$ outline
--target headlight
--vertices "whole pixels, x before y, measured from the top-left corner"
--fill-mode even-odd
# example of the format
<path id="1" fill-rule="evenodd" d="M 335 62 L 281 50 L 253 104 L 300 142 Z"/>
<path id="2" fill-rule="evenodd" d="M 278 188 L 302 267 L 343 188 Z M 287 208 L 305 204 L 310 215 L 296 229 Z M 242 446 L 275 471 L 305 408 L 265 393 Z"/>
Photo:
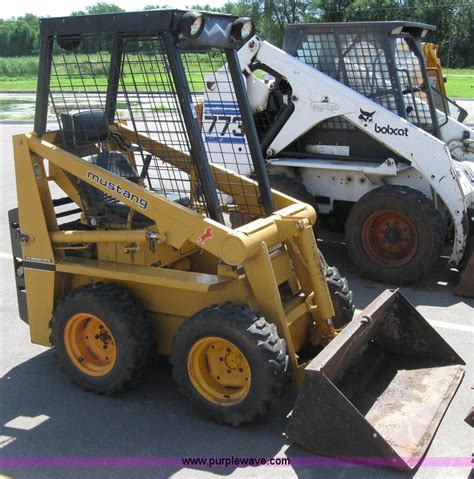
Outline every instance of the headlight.
<path id="1" fill-rule="evenodd" d="M 194 38 L 198 37 L 201 33 L 204 27 L 205 23 L 205 18 L 203 14 L 199 12 L 193 11 L 187 11 L 181 18 L 178 25 L 179 33 L 182 37 Z"/>
<path id="2" fill-rule="evenodd" d="M 253 22 L 250 18 L 246 17 L 241 17 L 234 21 L 232 25 L 231 34 L 234 39 L 238 40 L 242 40 L 244 41 L 249 39 L 255 32 L 255 27 Z"/>
<path id="3" fill-rule="evenodd" d="M 68 51 L 72 51 L 76 49 L 80 46 L 81 42 L 81 36 L 79 35 L 63 35 L 57 37 L 56 40 L 58 44 L 63 50 Z"/>

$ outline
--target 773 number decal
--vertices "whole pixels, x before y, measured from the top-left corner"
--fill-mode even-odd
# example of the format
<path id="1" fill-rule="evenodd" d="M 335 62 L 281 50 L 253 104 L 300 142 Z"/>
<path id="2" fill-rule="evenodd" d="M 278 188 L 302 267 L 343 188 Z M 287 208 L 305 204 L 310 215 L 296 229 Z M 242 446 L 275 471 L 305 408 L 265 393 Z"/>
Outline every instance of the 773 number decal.
<path id="1" fill-rule="evenodd" d="M 206 122 L 210 122 L 210 125 L 207 131 L 208 136 L 213 133 L 223 137 L 228 131 L 232 136 L 239 137 L 244 137 L 245 134 L 243 130 L 242 120 L 240 116 L 222 115 L 205 115 L 204 118 Z"/>

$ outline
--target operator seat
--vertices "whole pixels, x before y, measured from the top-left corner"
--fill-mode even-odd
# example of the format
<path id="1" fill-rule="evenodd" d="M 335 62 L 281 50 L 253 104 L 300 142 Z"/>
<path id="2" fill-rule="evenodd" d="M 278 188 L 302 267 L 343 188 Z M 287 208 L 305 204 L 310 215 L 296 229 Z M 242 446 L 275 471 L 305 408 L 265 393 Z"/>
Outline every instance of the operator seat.
<path id="1" fill-rule="evenodd" d="M 106 114 L 101 110 L 89 110 L 64 113 L 61 115 L 63 138 L 66 149 L 72 153 L 93 164 L 133 182 L 138 183 L 140 177 L 126 156 L 118 151 L 109 151 L 104 149 L 111 137 Z M 84 206 L 86 215 L 91 226 L 101 225 L 108 227 L 115 225 L 125 225 L 131 208 L 127 205 L 74 176 L 73 181 L 77 188 Z M 145 227 L 151 225 L 153 221 L 134 210 L 133 219 L 133 227 Z M 98 151 L 99 147 L 103 151 Z"/>

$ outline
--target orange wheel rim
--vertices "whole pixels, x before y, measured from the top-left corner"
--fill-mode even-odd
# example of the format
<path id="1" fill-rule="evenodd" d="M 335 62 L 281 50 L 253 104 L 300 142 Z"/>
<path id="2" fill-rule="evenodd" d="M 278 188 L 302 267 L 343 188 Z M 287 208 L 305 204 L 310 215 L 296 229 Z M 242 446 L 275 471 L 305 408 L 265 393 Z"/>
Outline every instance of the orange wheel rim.
<path id="1" fill-rule="evenodd" d="M 418 237 L 414 223 L 405 215 L 396 210 L 384 209 L 373 213 L 365 222 L 362 229 L 362 240 L 366 252 L 372 260 L 384 266 L 391 267 L 402 267 L 411 261 L 415 255 L 418 248 Z"/>
<path id="2" fill-rule="evenodd" d="M 116 360 L 116 347 L 114 338 L 110 330 L 104 322 L 94 315 L 87 313 L 78 313 L 70 318 L 67 322 L 64 331 L 64 342 L 67 353 L 72 363 L 82 372 L 90 376 L 103 376 L 110 372 L 114 367 Z"/>
<path id="3" fill-rule="evenodd" d="M 251 373 L 250 366 L 245 356 L 237 346 L 227 339 L 211 336 L 207 336 L 195 342 L 188 353 L 187 366 L 189 377 L 193 386 L 200 395 L 207 400 L 221 406 L 232 406 L 243 400 L 249 392 L 251 381 Z"/>

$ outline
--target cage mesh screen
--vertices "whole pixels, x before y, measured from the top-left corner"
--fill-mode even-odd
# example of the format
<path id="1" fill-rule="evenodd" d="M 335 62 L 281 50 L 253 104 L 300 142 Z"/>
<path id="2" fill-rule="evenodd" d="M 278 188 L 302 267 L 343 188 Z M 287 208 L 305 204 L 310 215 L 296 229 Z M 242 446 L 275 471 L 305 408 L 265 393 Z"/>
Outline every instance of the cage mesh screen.
<path id="1" fill-rule="evenodd" d="M 243 127 L 238 101 L 236 97 L 230 72 L 227 67 L 225 53 L 214 49 L 209 51 L 189 52 L 183 54 L 184 65 L 191 90 L 199 93 L 198 102 L 198 115 L 207 156 L 212 163 L 223 167 L 243 176 L 253 176 L 253 166 L 247 144 L 247 139 Z M 260 196 L 258 185 L 246 186 L 244 191 L 242 183 L 235 177 L 224 173 L 225 181 L 243 200 L 245 213 L 253 209 L 247 207 L 249 203 L 258 204 Z M 232 211 L 236 209 L 230 196 L 219 192 L 221 202 L 227 211 Z M 258 214 L 264 214 L 263 208 L 260 208 Z"/>
<path id="2" fill-rule="evenodd" d="M 183 155 L 191 155 L 191 146 L 188 132 L 185 125 L 169 62 L 161 36 L 155 35 L 123 38 L 123 52 L 120 70 L 111 69 L 112 37 L 104 34 L 82 37 L 80 47 L 63 49 L 55 42 L 51 72 L 50 111 L 66 139 L 67 148 L 87 160 L 93 152 L 118 150 L 125 154 L 145 187 L 158 194 L 207 215 L 206 206 L 193 161 L 187 161 L 187 169 L 181 168 Z M 223 51 L 212 49 L 204 51 L 184 51 L 180 53 L 197 119 L 200 124 L 208 161 L 236 172 L 251 175 L 253 170 L 241 119 L 240 111 L 226 64 L 226 57 Z M 107 142 L 101 137 L 102 131 L 91 132 L 81 146 L 77 142 L 77 135 L 73 138 L 73 127 L 67 120 L 67 114 L 106 111 L 107 91 L 110 87 L 109 76 L 116 73 L 118 78 L 115 121 L 125 123 L 133 132 L 132 141 L 126 142 L 115 133 Z M 258 203 L 260 197 L 258 185 L 243 187 L 240 179 L 221 171 L 220 178 L 238 195 L 241 208 L 245 211 L 245 202 Z M 205 106 L 205 91 L 207 87 L 217 88 L 222 94 L 222 101 Z M 224 212 L 235 209 L 233 197 L 219 190 L 216 184 L 219 201 Z M 153 153 L 146 139 L 154 140 L 167 147 L 166 159 Z M 214 124 L 211 130 L 209 121 Z"/>
<path id="3" fill-rule="evenodd" d="M 105 101 L 108 83 L 108 72 L 110 60 L 110 54 L 111 36 L 101 34 L 96 45 L 91 38 L 81 39 L 79 47 L 73 49 L 75 40 L 71 40 L 70 48 L 61 48 L 56 41 L 54 43 L 51 72 L 49 123 L 61 128 L 67 133 L 71 133 L 62 123 L 61 114 L 79 111 L 91 111 L 105 108 Z M 79 36 L 76 40 L 79 44 Z"/>
<path id="4" fill-rule="evenodd" d="M 407 119 L 412 123 L 426 129 L 432 126 L 431 114 L 428 103 L 427 95 L 424 90 L 424 82 L 420 62 L 416 56 L 412 51 L 404 38 L 397 38 L 395 45 L 395 60 L 399 79 L 407 108 Z"/>
<path id="5" fill-rule="evenodd" d="M 198 189 L 192 191 L 191 179 L 189 174 L 169 163 L 179 159 L 179 153 L 190 154 L 190 145 L 169 64 L 161 37 L 151 36 L 125 40 L 123 62 L 120 80 L 118 99 L 123 100 L 127 110 L 117 109 L 118 119 L 125 120 L 137 135 L 134 148 L 135 160 L 139 170 L 149 161 L 146 183 L 151 190 L 181 204 L 194 207 L 199 210 L 205 207 Z M 147 145 L 141 140 L 139 134 L 173 148 L 176 154 L 171 153 L 167 158 L 170 162 L 166 162 L 147 151 Z"/>
<path id="6" fill-rule="evenodd" d="M 350 87 L 354 90 L 397 114 L 398 112 L 395 96 L 396 87 L 390 73 L 384 48 L 387 44 L 387 39 L 385 35 L 373 33 L 333 33 L 310 34 L 301 33 L 298 40 L 296 51 L 296 56 L 302 61 Z M 405 38 L 394 38 L 395 48 L 395 65 L 406 109 L 408 121 L 426 129 L 432 126 L 431 116 L 426 96 L 420 87 L 423 83 L 421 68 L 419 60 L 409 47 Z M 320 128 L 347 129 L 347 122 L 331 120 Z"/>
<path id="7" fill-rule="evenodd" d="M 374 34 L 344 34 L 332 33 L 330 34 L 301 34 L 299 45 L 296 52 L 299 59 L 382 105 L 392 111 L 397 112 L 396 104 L 392 89 L 385 53 L 381 47 L 383 40 Z"/>

